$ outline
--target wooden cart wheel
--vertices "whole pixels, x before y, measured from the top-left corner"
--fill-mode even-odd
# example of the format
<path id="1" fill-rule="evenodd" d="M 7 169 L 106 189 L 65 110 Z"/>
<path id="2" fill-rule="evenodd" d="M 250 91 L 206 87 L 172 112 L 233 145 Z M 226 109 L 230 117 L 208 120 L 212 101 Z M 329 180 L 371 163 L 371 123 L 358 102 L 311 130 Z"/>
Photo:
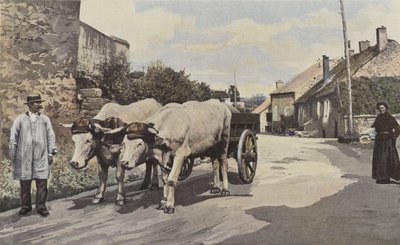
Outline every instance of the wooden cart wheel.
<path id="1" fill-rule="evenodd" d="M 189 177 L 192 171 L 192 170 L 194 163 L 194 158 L 190 158 L 192 157 L 185 159 L 185 160 L 182 167 L 181 172 L 178 178 L 179 182 L 180 181 L 184 180 Z"/>
<path id="2" fill-rule="evenodd" d="M 242 132 L 238 145 L 237 160 L 239 176 L 242 183 L 247 184 L 252 183 L 255 175 L 257 164 L 258 157 L 257 150 L 257 142 L 255 137 L 251 130 L 247 129 Z"/>

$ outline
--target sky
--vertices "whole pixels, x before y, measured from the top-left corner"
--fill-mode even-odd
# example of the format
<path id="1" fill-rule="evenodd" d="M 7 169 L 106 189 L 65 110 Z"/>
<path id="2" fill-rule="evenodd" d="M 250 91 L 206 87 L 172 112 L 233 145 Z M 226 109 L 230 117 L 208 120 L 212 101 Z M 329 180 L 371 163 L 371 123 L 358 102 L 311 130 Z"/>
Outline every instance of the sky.
<path id="1" fill-rule="evenodd" d="M 242 97 L 249 97 L 260 93 L 267 95 L 275 89 L 275 81 L 280 80 L 287 82 L 326 55 L 332 58 L 344 57 L 344 42 L 339 0 L 238 0 L 234 1 L 222 0 L 165 0 L 161 1 L 147 0 L 81 0 L 80 20 L 106 34 L 122 38 L 130 43 L 130 62 L 133 70 L 146 69 L 153 61 L 160 60 L 166 65 L 177 71 L 184 70 L 190 75 L 190 79 L 207 83 L 213 90 L 227 90 L 230 85 L 236 84 Z M 358 52 L 358 41 L 369 40 L 372 46 L 376 44 L 376 28 L 382 26 L 387 28 L 388 38 L 400 42 L 400 0 L 343 0 L 347 24 L 348 38 L 351 42 L 351 48 Z"/>

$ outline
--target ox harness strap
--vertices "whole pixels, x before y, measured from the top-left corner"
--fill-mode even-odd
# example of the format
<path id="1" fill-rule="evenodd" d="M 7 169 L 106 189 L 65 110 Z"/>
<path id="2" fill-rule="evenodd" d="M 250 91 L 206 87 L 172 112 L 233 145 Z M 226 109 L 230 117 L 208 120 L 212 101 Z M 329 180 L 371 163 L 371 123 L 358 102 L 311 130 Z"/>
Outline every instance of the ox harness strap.
<path id="1" fill-rule="evenodd" d="M 72 135 L 73 134 L 86 133 L 91 132 L 93 131 L 95 127 L 94 123 L 91 119 L 85 118 L 82 117 L 74 122 L 71 128 Z"/>

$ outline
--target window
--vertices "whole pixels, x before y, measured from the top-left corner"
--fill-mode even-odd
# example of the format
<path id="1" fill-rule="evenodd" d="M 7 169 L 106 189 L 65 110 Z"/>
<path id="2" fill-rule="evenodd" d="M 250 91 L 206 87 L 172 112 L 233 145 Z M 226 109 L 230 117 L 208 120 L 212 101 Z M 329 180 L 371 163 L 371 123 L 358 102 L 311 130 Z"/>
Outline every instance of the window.
<path id="1" fill-rule="evenodd" d="M 284 114 L 286 117 L 289 116 L 290 112 L 290 106 L 285 106 L 284 110 Z"/>
<path id="2" fill-rule="evenodd" d="M 324 103 L 323 121 L 323 124 L 327 124 L 329 120 L 330 108 L 330 102 L 329 100 L 325 100 Z"/>
<path id="3" fill-rule="evenodd" d="M 278 108 L 277 106 L 273 106 L 272 117 L 273 121 L 278 121 L 280 120 L 278 116 Z"/>

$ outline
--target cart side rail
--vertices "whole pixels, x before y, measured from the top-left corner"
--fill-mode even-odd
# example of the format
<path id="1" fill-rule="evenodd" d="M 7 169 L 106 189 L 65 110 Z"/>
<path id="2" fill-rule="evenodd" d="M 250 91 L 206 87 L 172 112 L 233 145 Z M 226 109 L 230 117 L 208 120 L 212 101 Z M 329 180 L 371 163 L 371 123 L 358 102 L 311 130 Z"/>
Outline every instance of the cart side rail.
<path id="1" fill-rule="evenodd" d="M 239 142 L 240 137 L 243 131 L 247 129 L 250 129 L 255 135 L 259 132 L 260 127 L 259 114 L 249 113 L 232 113 L 231 126 L 230 137 L 230 141 L 237 142 Z"/>

